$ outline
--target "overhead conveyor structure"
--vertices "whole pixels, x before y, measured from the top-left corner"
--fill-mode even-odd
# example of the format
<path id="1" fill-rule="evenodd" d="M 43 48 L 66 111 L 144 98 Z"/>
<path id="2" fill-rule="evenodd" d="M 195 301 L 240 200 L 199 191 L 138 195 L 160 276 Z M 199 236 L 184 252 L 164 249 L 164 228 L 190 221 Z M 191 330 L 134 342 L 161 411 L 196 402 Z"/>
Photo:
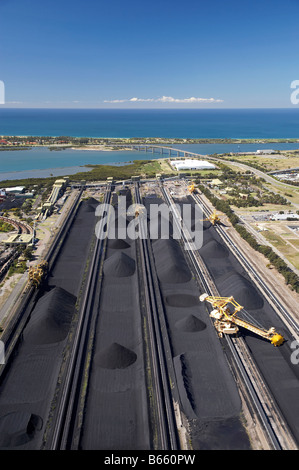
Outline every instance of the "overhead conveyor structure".
<path id="1" fill-rule="evenodd" d="M 67 178 L 56 180 L 53 185 L 51 193 L 49 197 L 46 202 L 42 205 L 41 210 L 41 215 L 43 215 L 43 219 L 46 219 L 52 212 L 55 204 L 64 191 L 66 187 L 68 181 L 68 177 L 65 177 Z"/>

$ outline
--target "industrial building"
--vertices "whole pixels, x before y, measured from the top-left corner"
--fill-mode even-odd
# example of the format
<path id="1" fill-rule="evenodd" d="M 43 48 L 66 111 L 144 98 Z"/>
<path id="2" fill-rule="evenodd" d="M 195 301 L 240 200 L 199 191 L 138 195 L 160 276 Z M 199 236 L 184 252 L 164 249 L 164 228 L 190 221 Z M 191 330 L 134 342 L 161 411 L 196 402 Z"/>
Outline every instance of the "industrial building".
<path id="1" fill-rule="evenodd" d="M 23 234 L 15 234 L 11 235 L 8 239 L 4 240 L 3 239 L 3 244 L 8 245 L 32 245 L 33 243 L 34 235 L 33 233 L 29 234 L 26 234 L 22 233 Z"/>
<path id="2" fill-rule="evenodd" d="M 206 161 L 200 160 L 190 159 L 187 159 L 183 160 L 174 160 L 170 162 L 172 167 L 178 171 L 183 170 L 212 170 L 217 169 L 215 165 Z"/>
<path id="3" fill-rule="evenodd" d="M 270 216 L 270 220 L 277 220 L 275 221 L 282 220 L 287 220 L 292 219 L 297 220 L 299 219 L 299 215 L 298 214 L 290 213 L 284 213 L 282 214 L 278 213 L 276 214 L 272 214 L 274 215 Z"/>
<path id="4" fill-rule="evenodd" d="M 274 150 L 270 149 L 259 149 L 261 150 L 257 150 L 256 153 L 258 155 L 262 155 L 273 154 L 277 153 Z"/>
<path id="5" fill-rule="evenodd" d="M 11 194 L 20 194 L 24 192 L 25 188 L 24 186 L 16 186 L 14 187 L 9 187 L 5 188 L 6 193 Z"/>

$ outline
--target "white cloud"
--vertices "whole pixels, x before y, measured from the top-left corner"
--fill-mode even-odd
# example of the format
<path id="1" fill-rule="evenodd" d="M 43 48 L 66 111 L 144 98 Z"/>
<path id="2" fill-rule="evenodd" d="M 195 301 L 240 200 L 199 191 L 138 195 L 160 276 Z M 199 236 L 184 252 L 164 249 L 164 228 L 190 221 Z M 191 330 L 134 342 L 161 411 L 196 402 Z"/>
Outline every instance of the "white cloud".
<path id="1" fill-rule="evenodd" d="M 223 100 L 211 98 L 199 98 L 193 97 L 181 99 L 174 98 L 172 97 L 164 96 L 162 97 L 157 99 L 156 101 L 165 102 L 185 103 L 190 103 L 209 102 L 222 102 Z"/>
<path id="2" fill-rule="evenodd" d="M 150 98 L 146 99 L 134 97 L 129 99 L 124 99 L 106 100 L 103 102 L 108 103 L 114 103 L 137 102 L 153 102 L 174 103 L 211 103 L 222 102 L 224 101 L 220 99 L 208 98 L 198 98 L 194 97 L 179 99 L 181 98 L 175 98 L 168 96 L 161 96 L 163 97 L 155 98 Z"/>
<path id="3" fill-rule="evenodd" d="M 150 99 L 152 98 L 146 99 L 138 98 L 136 97 L 132 97 L 134 98 L 126 99 L 122 99 L 108 100 L 104 100 L 104 102 L 109 103 L 115 103 L 132 102 L 142 102 L 157 101 L 154 99 Z"/>

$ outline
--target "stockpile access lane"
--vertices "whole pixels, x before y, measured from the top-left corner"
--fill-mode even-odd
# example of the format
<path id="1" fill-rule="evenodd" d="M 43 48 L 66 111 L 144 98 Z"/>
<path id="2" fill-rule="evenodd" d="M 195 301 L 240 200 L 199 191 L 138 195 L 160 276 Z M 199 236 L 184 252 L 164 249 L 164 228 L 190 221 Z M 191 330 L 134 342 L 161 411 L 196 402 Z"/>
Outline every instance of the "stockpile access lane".
<path id="1" fill-rule="evenodd" d="M 80 450 L 105 450 L 110 449 L 121 450 L 152 449 L 152 441 L 151 426 L 149 420 L 149 411 L 148 394 L 144 352 L 144 334 L 143 314 L 140 302 L 140 288 L 139 284 L 136 254 L 136 241 L 129 238 L 108 238 L 106 254 L 103 266 L 103 276 L 100 297 L 90 369 L 90 374 L 84 412 L 84 417 L 80 442 Z M 126 225 L 129 221 L 124 214 L 119 214 L 115 196 L 112 202 L 116 211 L 117 226 L 121 218 Z M 128 208 L 132 203 L 131 192 L 123 190 L 119 194 L 126 195 Z"/>
<path id="2" fill-rule="evenodd" d="M 40 449 L 42 442 L 43 436 L 56 386 L 69 331 L 81 285 L 93 235 L 96 221 L 95 212 L 97 201 L 92 199 L 82 202 L 52 271 L 49 275 L 47 282 L 23 332 L 22 338 L 17 347 L 16 352 L 1 386 L 0 399 L 0 449 Z"/>
<path id="3" fill-rule="evenodd" d="M 163 300 L 168 334 L 171 346 L 172 357 L 180 401 L 181 410 L 188 420 L 191 440 L 193 449 L 250 449 L 250 444 L 247 435 L 240 419 L 241 407 L 241 402 L 235 382 L 223 353 L 220 343 L 206 309 L 205 305 L 199 302 L 200 291 L 187 262 L 184 250 L 177 240 L 160 238 L 151 242 L 158 279 Z M 160 204 L 164 202 L 154 197 L 148 197 L 143 201 L 149 213 L 151 204 Z M 153 222 L 157 225 L 159 236 L 162 221 Z"/>
<path id="4" fill-rule="evenodd" d="M 275 347 L 269 342 L 243 329 L 242 334 L 255 361 L 288 423 L 295 438 L 299 444 L 299 368 L 298 364 L 292 364 L 291 359 L 293 350 L 289 347 L 293 338 L 278 315 L 238 261 L 225 244 L 215 228 L 208 222 L 203 223 L 203 245 L 199 252 L 210 273 L 221 296 L 233 296 L 238 303 L 247 311 L 257 324 L 267 329 L 273 326 L 286 340 L 284 344 L 279 347 Z M 185 202 L 195 203 L 192 197 L 188 197 Z M 175 201 L 181 204 L 182 201 Z"/>

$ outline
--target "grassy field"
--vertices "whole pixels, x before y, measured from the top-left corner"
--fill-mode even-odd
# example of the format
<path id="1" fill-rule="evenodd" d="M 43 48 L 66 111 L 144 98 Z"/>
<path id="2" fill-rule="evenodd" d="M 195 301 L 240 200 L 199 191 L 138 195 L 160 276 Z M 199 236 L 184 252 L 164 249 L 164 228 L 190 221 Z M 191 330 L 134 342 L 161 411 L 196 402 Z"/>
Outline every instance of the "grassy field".
<path id="1" fill-rule="evenodd" d="M 272 156 L 258 155 L 253 154 L 251 155 L 235 155 L 231 157 L 235 161 L 246 164 L 256 164 L 265 168 L 265 172 L 280 170 L 299 167 L 299 155 L 295 153 L 289 152 L 281 152 L 281 154 Z M 225 158 L 231 158 L 226 156 Z"/>
<path id="2" fill-rule="evenodd" d="M 265 204 L 261 206 L 244 207 L 246 208 L 239 207 L 241 208 L 231 205 L 231 208 L 238 213 L 242 215 L 244 215 L 247 213 L 258 212 L 262 211 L 267 212 L 275 212 L 292 210 L 294 209 L 293 207 L 288 205 L 272 204 Z"/>
<path id="3" fill-rule="evenodd" d="M 275 192 L 288 199 L 291 203 L 298 204 L 299 204 L 299 188 L 295 186 L 293 187 L 281 185 L 281 187 L 275 186 L 268 182 L 266 182 L 265 185 L 269 190 L 273 190 Z"/>
<path id="4" fill-rule="evenodd" d="M 299 270 L 299 237 L 294 233 L 287 228 L 288 224 L 295 224 L 297 223 L 283 222 L 276 222 L 264 222 L 258 223 L 268 230 L 266 230 L 261 232 L 262 236 L 274 246 L 284 256 Z"/>
<path id="5" fill-rule="evenodd" d="M 280 253 L 286 257 L 295 267 L 295 268 L 299 269 L 299 253 L 298 249 L 294 248 L 291 244 L 282 239 L 283 238 L 279 236 L 275 233 L 271 231 L 266 232 L 264 230 L 263 235 L 272 245 L 278 249 Z"/>

